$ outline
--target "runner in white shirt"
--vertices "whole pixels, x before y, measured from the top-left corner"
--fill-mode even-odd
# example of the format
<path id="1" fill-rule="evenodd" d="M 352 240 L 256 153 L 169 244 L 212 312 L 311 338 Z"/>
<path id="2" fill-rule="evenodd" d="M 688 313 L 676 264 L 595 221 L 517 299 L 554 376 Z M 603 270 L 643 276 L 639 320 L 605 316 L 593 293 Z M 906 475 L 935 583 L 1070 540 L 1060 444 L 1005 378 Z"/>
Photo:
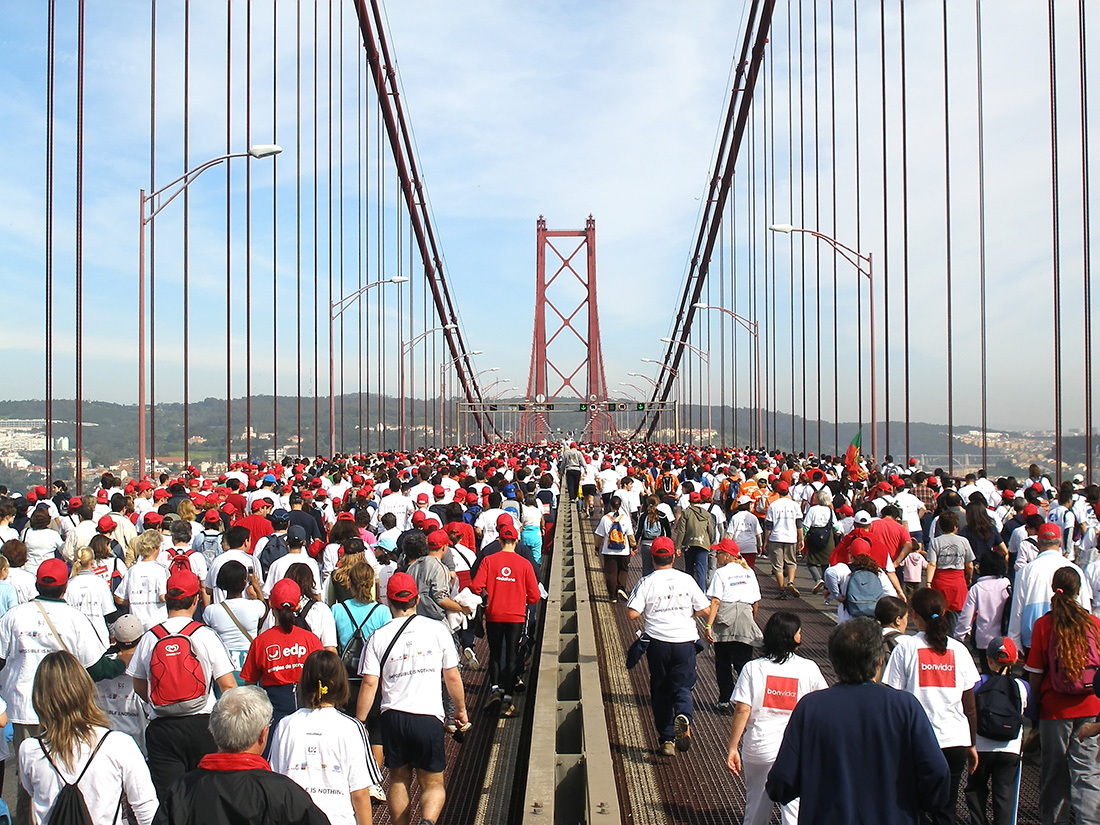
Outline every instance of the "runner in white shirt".
<path id="1" fill-rule="evenodd" d="M 734 668 L 739 673 L 753 655 L 753 648 L 761 639 L 760 630 L 755 621 L 757 605 L 761 598 L 758 581 L 754 572 L 740 556 L 739 550 L 734 540 L 726 538 L 711 548 L 716 554 L 717 567 L 705 593 L 711 602 L 706 621 L 706 638 L 715 645 L 715 666 L 719 698 L 717 709 L 728 711 L 735 683 Z"/>
<path id="2" fill-rule="evenodd" d="M 748 662 L 742 670 L 733 693 L 735 709 L 729 744 L 727 766 L 736 775 L 743 774 L 746 786 L 745 825 L 765 825 L 770 821 L 773 804 L 764 791 L 767 775 L 775 761 L 791 714 L 799 700 L 808 693 L 827 688 L 826 683 L 817 664 L 794 653 L 801 642 L 801 622 L 796 614 L 779 610 L 771 616 L 763 632 L 763 657 Z M 797 825 L 800 804 L 797 799 L 780 807 L 782 825 Z M 737 751 L 744 735 L 743 752 Z"/>
<path id="3" fill-rule="evenodd" d="M 127 570 L 125 576 L 116 588 L 114 594 L 118 603 L 128 603 L 130 612 L 140 618 L 147 629 L 167 618 L 165 599 L 168 573 L 165 567 L 157 562 L 157 558 L 161 552 L 159 534 L 152 532 L 146 532 L 139 538 L 138 547 L 141 558 Z"/>
<path id="4" fill-rule="evenodd" d="M 226 598 L 205 608 L 203 614 L 203 621 L 215 631 L 228 650 L 234 669 L 234 675 L 238 676 L 252 642 L 259 635 L 261 622 L 269 612 L 264 602 L 258 599 L 243 598 L 242 594 L 247 586 L 248 570 L 242 563 L 231 561 L 220 567 L 218 574 L 218 591 L 228 594 Z"/>
<path id="5" fill-rule="evenodd" d="M 331 825 L 368 825 L 372 820 L 370 788 L 374 787 L 379 796 L 382 776 L 377 764 L 370 755 L 370 743 L 363 724 L 337 710 L 347 702 L 349 690 L 345 668 L 337 655 L 327 651 L 314 651 L 304 663 L 297 693 L 300 709 L 281 720 L 272 736 L 269 761 L 273 770 L 291 778 L 309 793 L 314 802 L 327 816 Z"/>
<path id="6" fill-rule="evenodd" d="M 78 550 L 78 558 L 72 570 L 71 575 L 65 594 L 65 601 L 88 617 L 104 645 L 109 645 L 110 639 L 105 617 L 118 612 L 109 584 L 96 574 L 96 564 L 93 551 L 86 547 Z"/>
<path id="7" fill-rule="evenodd" d="M 918 634 L 900 639 L 890 656 L 882 677 L 883 684 L 912 693 L 924 707 L 951 771 L 949 803 L 941 810 L 931 812 L 934 821 L 953 821 L 959 782 L 965 771 L 973 771 L 979 759 L 972 733 L 974 708 L 973 689 L 979 678 L 971 653 L 963 644 L 948 636 L 949 623 L 946 600 L 941 592 L 923 587 L 912 596 L 911 605 Z"/>

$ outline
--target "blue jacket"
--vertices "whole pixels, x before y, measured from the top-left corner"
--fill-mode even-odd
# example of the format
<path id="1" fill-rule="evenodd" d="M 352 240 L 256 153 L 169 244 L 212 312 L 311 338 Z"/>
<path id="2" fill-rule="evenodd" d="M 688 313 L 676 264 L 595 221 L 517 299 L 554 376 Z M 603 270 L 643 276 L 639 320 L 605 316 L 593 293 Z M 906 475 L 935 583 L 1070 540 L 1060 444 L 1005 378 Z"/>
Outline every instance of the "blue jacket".
<path id="1" fill-rule="evenodd" d="M 859 685 L 841 684 L 803 696 L 794 709 L 779 752 L 765 785 L 770 798 L 782 804 L 800 797 L 799 825 L 861 825 L 902 825 L 919 823 L 921 811 L 940 808 L 947 802 L 950 792 L 949 769 L 924 710 L 913 695 L 874 682 Z"/>

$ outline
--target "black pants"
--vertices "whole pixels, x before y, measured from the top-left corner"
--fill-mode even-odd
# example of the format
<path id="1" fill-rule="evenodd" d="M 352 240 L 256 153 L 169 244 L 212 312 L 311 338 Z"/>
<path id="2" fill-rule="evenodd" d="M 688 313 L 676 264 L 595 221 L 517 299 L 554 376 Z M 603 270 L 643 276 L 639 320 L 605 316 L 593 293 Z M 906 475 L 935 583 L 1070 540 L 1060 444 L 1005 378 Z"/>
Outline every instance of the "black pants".
<path id="1" fill-rule="evenodd" d="M 489 649 L 488 677 L 490 686 L 500 688 L 505 695 L 511 696 L 519 673 L 520 665 L 518 653 L 519 640 L 524 626 L 523 622 L 496 622 L 486 621 L 486 633 Z"/>
<path id="2" fill-rule="evenodd" d="M 716 677 L 720 702 L 730 702 L 736 682 L 734 668 L 739 673 L 745 665 L 753 656 L 753 647 L 746 643 L 730 641 L 714 643 Z"/>
<path id="3" fill-rule="evenodd" d="M 572 500 L 577 500 L 581 474 L 581 469 L 567 469 L 565 473 L 565 477 L 569 498 Z"/>
<path id="4" fill-rule="evenodd" d="M 965 797 L 972 825 L 987 823 L 987 804 L 991 784 L 992 788 L 993 821 L 995 825 L 1012 825 L 1016 822 L 1021 758 L 1018 754 L 998 752 L 980 752 L 977 769 L 969 778 L 966 786 Z"/>
<path id="5" fill-rule="evenodd" d="M 949 801 L 943 808 L 927 812 L 927 822 L 931 825 L 955 825 L 957 818 L 958 792 L 961 777 L 965 773 L 968 748 L 956 747 L 943 748 L 942 752 L 947 762 L 950 773 L 950 788 Z"/>
<path id="6" fill-rule="evenodd" d="M 191 716 L 169 717 L 158 717 L 150 721 L 146 730 L 146 741 L 150 771 L 158 798 L 162 805 L 167 797 L 167 792 L 174 782 L 185 773 L 196 769 L 202 757 L 218 750 L 208 729 L 209 713 Z"/>

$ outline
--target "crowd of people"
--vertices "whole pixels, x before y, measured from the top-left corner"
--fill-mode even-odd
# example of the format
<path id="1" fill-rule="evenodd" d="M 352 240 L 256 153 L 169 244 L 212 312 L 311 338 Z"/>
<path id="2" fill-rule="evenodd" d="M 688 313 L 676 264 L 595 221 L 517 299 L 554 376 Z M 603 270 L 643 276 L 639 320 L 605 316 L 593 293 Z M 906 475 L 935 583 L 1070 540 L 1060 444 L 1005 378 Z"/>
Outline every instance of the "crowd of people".
<path id="1" fill-rule="evenodd" d="M 235 464 L 215 476 L 188 466 L 181 474 L 125 480 L 106 473 L 93 494 L 72 497 L 62 484 L 0 495 L 0 718 L 10 723 L 20 776 L 16 823 L 46 822 L 79 791 L 93 823 L 370 822 L 373 803 L 387 802 L 393 822 L 408 823 L 417 786 L 420 823 L 434 824 L 445 804 L 446 735 L 460 739 L 472 723 L 462 672 L 485 665 L 482 713 L 507 719 L 519 714 L 543 586 L 543 550 L 552 540 L 560 497 L 591 518 L 608 598 L 643 626 L 632 658 L 647 658 L 658 755 L 666 759 L 691 747 L 697 653 L 713 644 L 719 711 L 731 713 L 728 768 L 746 782 L 745 822 L 767 823 L 777 802 L 783 822 L 953 822 L 960 782 L 973 815 L 984 822 L 991 795 L 995 822 L 1014 822 L 1021 754 L 1037 746 L 1042 754 L 1040 820 L 1094 822 L 1100 814 L 1100 701 L 1093 691 L 1100 653 L 1100 559 L 1096 558 L 1100 488 L 1076 478 L 1057 487 L 1034 466 L 1026 479 L 925 472 L 914 463 L 635 443 L 478 446 Z M 777 600 L 818 598 L 837 614 L 828 654 L 837 683 L 829 688 L 818 663 L 800 655 L 801 621 L 780 604 L 760 626 L 761 577 L 774 581 Z M 867 756 L 886 772 L 867 790 Z M 487 662 L 479 662 L 479 636 L 488 642 Z M 803 565 L 811 585 L 795 585 Z"/>

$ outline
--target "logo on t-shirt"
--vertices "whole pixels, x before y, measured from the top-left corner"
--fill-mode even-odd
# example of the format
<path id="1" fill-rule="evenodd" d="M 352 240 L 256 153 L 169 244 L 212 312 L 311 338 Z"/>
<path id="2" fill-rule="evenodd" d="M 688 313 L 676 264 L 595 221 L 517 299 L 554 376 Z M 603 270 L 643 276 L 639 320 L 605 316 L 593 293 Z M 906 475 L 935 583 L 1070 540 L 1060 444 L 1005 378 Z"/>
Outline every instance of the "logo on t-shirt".
<path id="1" fill-rule="evenodd" d="M 929 648 L 919 648 L 918 653 L 919 675 L 919 687 L 941 687 L 952 688 L 956 686 L 955 663 L 955 654 L 951 649 L 941 654 Z"/>
<path id="2" fill-rule="evenodd" d="M 793 711 L 798 701 L 798 679 L 796 678 L 767 675 L 766 686 L 762 707 L 780 710 Z"/>

